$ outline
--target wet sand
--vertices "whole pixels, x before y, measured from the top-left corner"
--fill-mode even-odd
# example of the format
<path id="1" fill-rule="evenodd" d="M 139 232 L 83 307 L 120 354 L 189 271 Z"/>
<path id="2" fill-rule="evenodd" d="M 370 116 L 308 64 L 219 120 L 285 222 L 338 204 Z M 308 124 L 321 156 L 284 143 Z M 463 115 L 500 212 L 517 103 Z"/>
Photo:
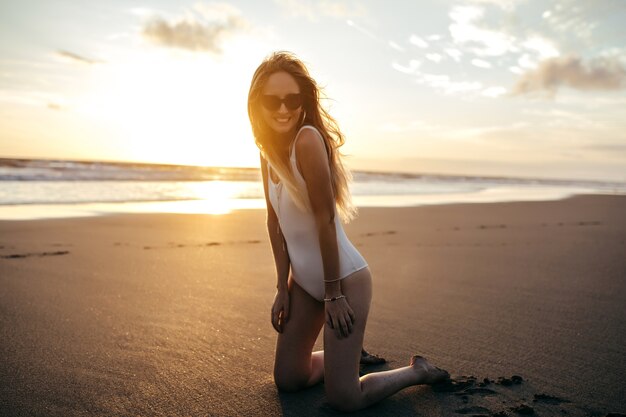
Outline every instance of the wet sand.
<path id="1" fill-rule="evenodd" d="M 58 416 L 117 415 L 252 415 L 338 415 L 327 405 L 322 385 L 294 394 L 278 394 L 271 378 L 275 334 L 268 319 L 275 288 L 274 268 L 265 229 L 265 211 L 246 210 L 224 215 L 129 214 L 87 218 L 0 222 L 0 415 Z M 422 354 L 452 374 L 458 386 L 435 390 L 425 386 L 411 387 L 358 414 L 372 416 L 520 415 L 530 410 L 541 416 L 605 416 L 611 412 L 626 413 L 624 375 L 626 362 L 626 196 L 577 196 L 563 201 L 450 205 L 406 208 L 366 208 L 345 231 L 369 262 L 374 276 L 374 295 L 364 347 L 389 359 L 388 366 L 364 368 L 363 373 L 405 365 L 413 354 Z"/>

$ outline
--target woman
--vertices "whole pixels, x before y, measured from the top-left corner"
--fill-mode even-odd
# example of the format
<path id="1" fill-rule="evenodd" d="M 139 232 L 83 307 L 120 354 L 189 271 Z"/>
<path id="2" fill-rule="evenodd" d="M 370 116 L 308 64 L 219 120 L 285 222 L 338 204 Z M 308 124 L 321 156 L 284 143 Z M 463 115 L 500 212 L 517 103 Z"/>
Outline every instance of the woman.
<path id="1" fill-rule="evenodd" d="M 248 99 L 248 111 L 255 140 L 261 154 L 261 167 L 267 207 L 267 225 L 277 273 L 277 291 L 271 313 L 272 324 L 278 333 L 274 370 L 274 380 L 279 390 L 296 391 L 324 381 L 329 404 L 336 409 L 352 411 L 366 407 L 408 386 L 422 384 L 433 384 L 448 378 L 447 372 L 432 365 L 420 356 L 413 356 L 409 366 L 394 370 L 372 373 L 359 378 L 359 364 L 372 291 L 371 276 L 367 263 L 347 238 L 339 220 L 349 221 L 356 212 L 350 201 L 348 186 L 349 175 L 342 165 L 338 149 L 345 141 L 334 119 L 319 105 L 320 90 L 302 62 L 288 52 L 277 52 L 268 57 L 258 68 L 253 76 Z M 324 350 L 312 352 L 313 344 L 324 325 Z"/>

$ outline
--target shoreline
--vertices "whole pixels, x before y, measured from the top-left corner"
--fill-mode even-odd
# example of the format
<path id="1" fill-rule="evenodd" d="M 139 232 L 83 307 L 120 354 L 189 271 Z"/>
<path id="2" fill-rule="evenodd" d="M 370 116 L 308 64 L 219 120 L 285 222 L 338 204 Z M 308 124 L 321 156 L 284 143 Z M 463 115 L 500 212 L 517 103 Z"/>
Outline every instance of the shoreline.
<path id="1" fill-rule="evenodd" d="M 271 375 L 275 336 L 268 319 L 275 288 L 274 269 L 266 231 L 264 210 L 240 210 L 218 216 L 151 213 L 24 221 L 0 221 L 0 330 L 4 336 L 0 351 L 5 363 L 0 375 L 0 415 L 312 415 L 336 416 L 326 403 L 323 384 L 293 395 L 277 393 Z M 418 386 L 409 388 L 360 413 L 366 416 L 453 415 L 458 409 L 490 414 L 502 411 L 514 416 L 514 408 L 528 405 L 539 415 L 602 416 L 612 412 L 626 413 L 621 371 L 625 367 L 626 349 L 623 341 L 626 258 L 626 196 L 592 195 L 553 201 L 438 205 L 391 208 L 361 208 L 357 220 L 345 226 L 348 236 L 367 260 L 374 274 L 374 294 L 365 337 L 365 349 L 388 358 L 390 368 L 404 366 L 412 354 L 421 354 L 455 376 L 475 376 L 479 382 L 488 377 L 490 385 L 462 396 Z M 494 381 L 519 374 L 524 382 L 510 386 Z"/>
<path id="2" fill-rule="evenodd" d="M 121 214 L 149 214 L 153 213 L 174 214 L 221 215 L 240 210 L 266 210 L 264 199 L 250 199 L 234 199 L 212 202 L 202 199 L 190 200 L 86 203 L 30 204 L 0 205 L 0 221 L 23 221 L 62 218 L 73 218 L 92 217 Z M 566 193 L 559 189 L 532 193 L 520 197 L 517 193 L 505 192 L 476 195 L 477 193 L 395 196 L 357 196 L 352 198 L 358 208 L 391 208 L 470 204 L 490 204 L 524 202 L 560 201 L 579 196 L 622 196 L 626 194 L 611 192 L 570 192 Z"/>

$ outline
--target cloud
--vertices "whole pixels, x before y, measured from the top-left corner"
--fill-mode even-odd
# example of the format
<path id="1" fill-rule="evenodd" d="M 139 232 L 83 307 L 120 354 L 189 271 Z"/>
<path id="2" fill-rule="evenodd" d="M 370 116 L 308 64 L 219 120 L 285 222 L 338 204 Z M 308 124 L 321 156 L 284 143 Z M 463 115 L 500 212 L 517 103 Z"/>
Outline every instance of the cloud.
<path id="1" fill-rule="evenodd" d="M 469 44 L 473 53 L 479 56 L 500 56 L 510 52 L 516 52 L 518 49 L 515 43 L 515 39 L 504 32 L 490 30 L 479 26 L 478 23 L 484 16 L 484 9 L 479 7 L 471 6 L 457 6 L 452 9 L 449 15 L 452 21 L 449 27 L 450 34 L 454 42 L 459 45 Z"/>
<path id="2" fill-rule="evenodd" d="M 73 62 L 90 65 L 95 64 L 103 63 L 103 61 L 91 59 L 77 54 L 75 53 L 64 50 L 56 50 L 56 54 L 61 57 L 69 60 Z"/>
<path id="3" fill-rule="evenodd" d="M 461 57 L 463 55 L 461 51 L 455 48 L 444 48 L 444 52 L 453 59 L 457 62 L 459 62 Z"/>
<path id="4" fill-rule="evenodd" d="M 546 92 L 553 96 L 559 87 L 564 86 L 584 91 L 597 90 L 617 90 L 623 88 L 626 84 L 626 71 L 618 60 L 606 58 L 597 58 L 586 65 L 579 56 L 566 56 L 547 59 L 540 63 L 538 67 L 523 74 L 511 90 L 513 95 L 520 95 L 535 92 Z"/>
<path id="5" fill-rule="evenodd" d="M 583 2 L 575 2 L 564 0 L 555 2 L 553 9 L 549 9 L 543 12 L 542 17 L 550 26 L 551 29 L 558 33 L 572 37 L 587 43 L 592 39 L 593 32 L 597 25 L 597 23 L 591 20 L 594 15 L 594 7 L 590 1 L 588 6 Z"/>
<path id="6" fill-rule="evenodd" d="M 472 59 L 471 63 L 475 66 L 481 68 L 491 68 L 492 66 L 492 64 L 490 62 L 480 59 L 475 58 L 477 59 Z"/>
<path id="7" fill-rule="evenodd" d="M 508 11 L 511 11 L 515 9 L 517 5 L 525 1 L 526 0 L 471 0 L 472 3 L 490 4 L 501 8 Z"/>
<path id="8" fill-rule="evenodd" d="M 401 65 L 396 62 L 392 62 L 392 68 L 393 68 L 398 71 L 407 74 L 416 74 L 418 70 L 421 65 L 421 62 L 417 60 L 413 59 L 409 61 L 409 67 Z"/>
<path id="9" fill-rule="evenodd" d="M 391 48 L 400 52 L 404 52 L 405 50 L 404 48 L 395 42 L 393 41 L 389 41 L 388 44 Z"/>
<path id="10" fill-rule="evenodd" d="M 429 53 L 425 55 L 426 59 L 438 63 L 439 61 L 440 63 L 443 58 L 444 57 L 440 54 L 436 53 Z"/>
<path id="11" fill-rule="evenodd" d="M 434 74 L 418 73 L 415 81 L 419 84 L 427 85 L 447 95 L 451 94 L 475 92 L 482 89 L 483 87 L 482 83 L 478 82 L 464 81 L 452 81 L 449 76 L 444 74 Z"/>
<path id="12" fill-rule="evenodd" d="M 328 0 L 274 0 L 290 17 L 304 17 L 312 21 L 317 21 L 320 16 L 328 16 L 336 18 L 346 18 L 358 16 L 364 16 L 365 10 L 360 2 L 340 2 Z"/>
<path id="13" fill-rule="evenodd" d="M 409 41 L 412 44 L 421 48 L 428 48 L 429 46 L 428 42 L 427 42 L 420 37 L 416 35 L 411 35 Z"/>
<path id="14" fill-rule="evenodd" d="M 320 11 L 324 14 L 330 16 L 338 18 L 343 18 L 355 16 L 362 16 L 365 14 L 365 10 L 360 2 L 355 2 L 348 4 L 345 2 L 340 2 L 327 0 L 325 1 L 321 1 L 318 6 Z"/>
<path id="15" fill-rule="evenodd" d="M 351 20 L 347 20 L 346 23 L 349 26 L 354 28 L 363 34 L 371 38 L 372 39 L 381 43 L 385 43 L 386 42 L 372 32 L 360 25 Z"/>
<path id="16" fill-rule="evenodd" d="M 279 5 L 289 16 L 294 17 L 305 17 L 312 21 L 316 20 L 317 14 L 313 3 L 309 1 L 287 0 L 275 0 L 275 3 Z"/>
<path id="17" fill-rule="evenodd" d="M 208 22 L 202 22 L 191 15 L 183 19 L 173 22 L 169 22 L 160 17 L 154 17 L 145 24 L 142 31 L 144 37 L 157 45 L 194 51 L 221 53 L 221 45 L 225 38 L 247 27 L 248 23 L 241 15 L 239 10 L 227 4 L 217 3 L 209 5 L 198 4 L 193 8 Z"/>
<path id="18" fill-rule="evenodd" d="M 554 43 L 549 40 L 539 36 L 534 35 L 528 38 L 527 40 L 523 41 L 521 45 L 528 50 L 534 51 L 538 56 L 540 60 L 542 60 L 554 57 L 561 55 L 560 54 Z"/>
<path id="19" fill-rule="evenodd" d="M 623 157 L 626 157 L 626 143 L 600 143 L 602 144 L 597 144 L 587 145 L 586 149 L 597 151 L 604 153 L 613 155 L 618 154 Z"/>
<path id="20" fill-rule="evenodd" d="M 500 97 L 506 93 L 506 89 L 504 87 L 496 86 L 492 86 L 494 87 L 489 87 L 484 89 L 481 94 L 484 96 L 494 98 Z"/>

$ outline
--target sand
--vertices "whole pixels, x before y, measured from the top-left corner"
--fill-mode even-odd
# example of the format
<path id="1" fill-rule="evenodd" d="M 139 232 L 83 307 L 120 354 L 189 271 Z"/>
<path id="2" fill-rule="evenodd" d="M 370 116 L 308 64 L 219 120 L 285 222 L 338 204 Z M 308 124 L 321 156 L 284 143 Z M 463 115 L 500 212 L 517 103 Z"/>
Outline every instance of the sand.
<path id="1" fill-rule="evenodd" d="M 278 394 L 271 377 L 275 334 L 268 319 L 275 288 L 274 268 L 264 226 L 264 211 L 244 210 L 225 215 L 126 214 L 87 218 L 0 222 L 0 416 L 151 415 L 297 416 L 338 415 L 327 405 L 322 384 L 296 394 Z M 604 416 L 611 412 L 626 413 L 626 389 L 623 378 L 626 362 L 626 196 L 579 196 L 560 201 L 453 205 L 404 208 L 365 208 L 356 221 L 346 227 L 348 235 L 367 259 L 374 274 L 374 296 L 364 347 L 387 358 L 390 364 L 363 372 L 406 365 L 412 353 L 424 355 L 468 386 L 463 392 L 439 392 L 425 386 L 411 387 L 358 414 L 372 416 L 518 415 L 529 407 L 540 416 Z"/>

